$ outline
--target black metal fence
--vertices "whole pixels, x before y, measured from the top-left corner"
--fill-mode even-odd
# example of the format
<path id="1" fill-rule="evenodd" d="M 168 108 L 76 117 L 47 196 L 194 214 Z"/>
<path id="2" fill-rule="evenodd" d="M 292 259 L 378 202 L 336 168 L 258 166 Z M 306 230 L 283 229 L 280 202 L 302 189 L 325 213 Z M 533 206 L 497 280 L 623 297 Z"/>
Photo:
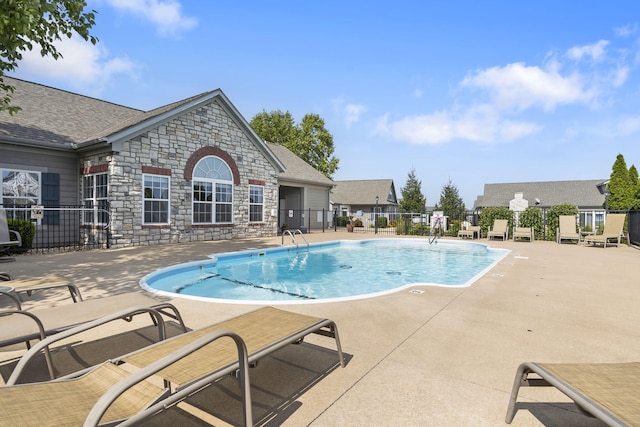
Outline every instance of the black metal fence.
<path id="1" fill-rule="evenodd" d="M 23 245 L 19 247 L 13 247 L 8 250 L 13 253 L 39 253 L 62 252 L 109 248 L 110 244 L 109 215 L 108 210 L 72 205 L 49 207 L 15 205 L 10 207 L 2 206 L 6 212 L 10 228 L 19 231 L 23 239 Z"/>
<path id="2" fill-rule="evenodd" d="M 12 248 L 11 252 L 47 253 L 109 248 L 112 238 L 110 231 L 108 210 L 71 205 L 38 209 L 31 206 L 0 206 L 6 210 L 11 228 L 20 231 L 32 245 L 25 242 L 21 248 Z M 395 235 L 429 235 L 434 215 L 433 211 L 422 213 L 391 213 L 369 212 L 357 217 L 339 216 L 336 210 L 287 210 L 278 211 L 279 234 L 285 229 L 298 230 L 304 233 L 319 232 L 352 231 L 356 233 Z M 444 218 L 440 234 L 446 236 L 458 236 L 458 231 L 472 225 L 481 225 L 482 219 L 478 211 L 457 211 L 453 213 L 443 211 Z M 556 236 L 549 209 L 540 209 L 540 216 L 536 231 L 536 240 L 553 240 Z M 640 246 L 640 211 L 628 211 L 627 236 L 630 243 Z M 25 227 L 24 223 L 33 224 L 34 231 L 31 235 L 27 232 L 21 231 L 21 227 Z M 580 212 L 580 221 L 587 217 L 585 213 Z M 512 213 L 513 217 L 511 221 L 515 221 L 516 213 Z M 482 234 L 486 235 L 487 230 L 483 228 Z"/>
<path id="3" fill-rule="evenodd" d="M 628 218 L 628 236 L 630 244 L 636 246 L 640 246 L 640 210 L 629 211 Z"/>

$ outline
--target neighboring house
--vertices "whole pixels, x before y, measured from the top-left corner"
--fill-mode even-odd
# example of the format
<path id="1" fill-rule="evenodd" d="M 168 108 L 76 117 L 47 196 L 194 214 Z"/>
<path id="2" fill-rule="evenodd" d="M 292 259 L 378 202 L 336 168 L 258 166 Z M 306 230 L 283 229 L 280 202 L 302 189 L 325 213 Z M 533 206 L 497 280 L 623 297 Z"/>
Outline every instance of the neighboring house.
<path id="1" fill-rule="evenodd" d="M 602 179 L 594 180 L 557 181 L 490 184 L 485 184 L 483 194 L 478 196 L 474 204 L 474 210 L 490 207 L 508 207 L 516 212 L 524 210 L 528 207 L 536 206 L 545 209 L 553 206 L 567 203 L 576 206 L 580 211 L 580 226 L 590 225 L 594 230 L 604 222 L 605 208 L 605 195 L 601 193 L 598 187 L 607 181 Z"/>
<path id="2" fill-rule="evenodd" d="M 342 216 L 351 216 L 362 219 L 365 223 L 373 220 L 374 212 L 381 214 L 393 219 L 393 215 L 398 212 L 398 202 L 394 184 L 392 179 L 381 179 L 377 180 L 360 180 L 334 181 L 335 186 L 331 192 L 331 209 L 337 211 L 337 215 Z"/>
<path id="3" fill-rule="evenodd" d="M 5 76 L 5 82 L 16 87 L 12 102 L 23 109 L 16 114 L 0 113 L 0 171 L 3 185 L 2 204 L 14 216 L 30 217 L 29 211 L 10 210 L 17 206 L 45 205 L 45 216 L 37 222 L 37 229 L 49 233 L 63 220 L 64 211 L 55 212 L 46 208 L 81 204 L 85 209 L 82 220 L 83 239 L 91 239 L 92 229 L 110 227 L 113 247 L 160 244 L 178 241 L 187 236 L 191 240 L 212 240 L 272 236 L 277 232 L 278 176 L 286 171 L 284 164 L 258 136 L 221 90 L 211 91 L 149 111 L 143 111 Z"/>
<path id="4" fill-rule="evenodd" d="M 286 224 L 287 228 L 304 230 L 311 229 L 318 229 L 331 226 L 333 217 L 328 209 L 330 192 L 334 184 L 333 181 L 314 168 L 284 146 L 270 143 L 266 143 L 268 147 L 282 162 L 285 166 L 285 171 L 279 174 L 278 179 L 279 190 L 278 195 L 279 202 L 278 225 Z"/>

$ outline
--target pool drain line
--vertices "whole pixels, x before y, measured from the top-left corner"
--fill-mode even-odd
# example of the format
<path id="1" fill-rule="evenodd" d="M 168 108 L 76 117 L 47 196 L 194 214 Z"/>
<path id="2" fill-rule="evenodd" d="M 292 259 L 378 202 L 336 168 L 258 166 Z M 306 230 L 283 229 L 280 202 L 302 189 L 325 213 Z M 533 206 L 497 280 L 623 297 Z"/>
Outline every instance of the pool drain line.
<path id="1" fill-rule="evenodd" d="M 259 285 L 253 283 L 240 281 L 235 279 L 231 279 L 223 277 L 221 277 L 222 280 L 226 280 L 234 283 L 242 285 L 249 286 L 260 289 L 269 290 L 275 293 L 279 293 L 303 299 L 316 299 L 313 297 L 299 294 L 272 288 Z"/>
<path id="2" fill-rule="evenodd" d="M 193 286 L 203 281 L 212 278 L 217 277 L 220 275 L 217 273 L 212 273 L 205 276 L 203 276 L 199 278 L 195 281 L 191 283 L 186 284 L 174 290 L 174 292 L 179 294 L 180 293 L 185 289 L 189 287 Z"/>

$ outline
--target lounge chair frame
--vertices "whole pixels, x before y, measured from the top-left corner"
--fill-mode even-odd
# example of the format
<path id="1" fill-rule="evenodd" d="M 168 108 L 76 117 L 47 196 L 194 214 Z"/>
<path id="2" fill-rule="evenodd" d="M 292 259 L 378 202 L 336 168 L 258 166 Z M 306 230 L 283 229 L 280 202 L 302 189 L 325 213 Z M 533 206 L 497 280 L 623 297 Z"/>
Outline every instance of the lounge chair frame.
<path id="1" fill-rule="evenodd" d="M 544 364 L 529 362 L 524 362 L 518 367 L 511 394 L 505 420 L 507 424 L 511 423 L 515 415 L 517 397 L 520 387 L 554 387 L 573 400 L 579 410 L 587 416 L 594 417 L 611 426 L 625 426 L 638 422 L 640 415 L 640 395 L 639 390 L 640 362 L 622 363 L 578 364 Z M 572 378 L 576 371 L 586 371 L 585 375 L 579 380 Z M 530 378 L 529 374 L 535 374 L 536 378 Z M 619 377 L 624 380 L 618 382 Z"/>
<path id="2" fill-rule="evenodd" d="M 604 249 L 609 245 L 614 245 L 619 246 L 623 235 L 624 225 L 626 214 L 607 214 L 603 234 L 599 235 L 593 235 L 585 236 L 584 242 L 586 246 L 590 243 L 595 246 L 597 244 L 602 244 Z"/>
<path id="3" fill-rule="evenodd" d="M 238 373 L 242 390 L 243 409 L 246 425 L 252 425 L 251 398 L 248 365 L 288 344 L 302 341 L 306 335 L 313 333 L 334 338 L 341 367 L 345 366 L 344 359 L 336 325 L 333 321 L 289 312 L 269 307 L 265 307 L 214 325 L 167 339 L 109 362 L 118 365 L 124 363 L 140 369 L 127 378 L 114 385 L 90 408 L 85 408 L 88 414 L 84 425 L 96 425 L 114 401 L 133 385 L 141 382 L 153 374 L 164 379 L 166 396 L 129 417 L 121 425 L 133 425 L 173 405 L 227 374 Z M 7 382 L 9 387 L 15 384 L 32 357 L 47 349 L 53 343 L 97 326 L 103 319 L 88 323 L 46 338 L 38 343 L 22 358 Z M 237 350 L 237 355 L 228 354 L 228 349 L 221 352 L 221 348 L 203 347 L 224 336 L 229 336 L 234 340 Z M 288 332 L 273 339 L 263 336 L 282 326 Z M 176 373 L 188 379 L 177 384 L 171 384 Z M 72 376 L 91 375 L 92 370 L 86 370 Z M 116 320 L 122 313 L 110 315 L 110 320 Z M 73 377 L 68 377 L 57 381 L 66 381 Z M 193 357 L 197 357 L 198 363 L 194 363 Z M 0 408 L 3 403 L 0 392 Z M 255 323 L 263 318 L 264 323 Z"/>
<path id="4" fill-rule="evenodd" d="M 106 316 L 121 310 L 133 310 L 139 307 L 150 308 L 178 322 L 184 332 L 188 330 L 177 308 L 172 304 L 155 300 L 139 292 L 135 292 L 88 300 L 84 300 L 77 303 L 27 311 L 22 309 L 19 299 L 10 293 L 0 291 L 0 295 L 4 294 L 13 300 L 16 305 L 16 310 L 7 310 L 0 312 L 0 347 L 21 343 L 25 343 L 29 350 L 31 340 L 42 340 L 47 337 Z M 134 315 L 145 313 L 143 311 L 136 311 L 131 315 L 123 316 L 120 318 L 129 322 Z M 53 369 L 50 358 L 45 353 L 50 373 L 53 376 Z"/>
<path id="5" fill-rule="evenodd" d="M 30 279 L 14 279 L 14 277 L 8 273 L 0 272 L 0 282 L 8 282 L 2 284 L 13 288 L 12 293 L 18 294 L 25 293 L 30 297 L 34 291 L 47 290 L 66 287 L 74 303 L 83 300 L 83 298 L 79 289 L 76 285 L 64 277 L 52 275 Z"/>
<path id="6" fill-rule="evenodd" d="M 513 239 L 514 243 L 517 239 L 528 239 L 530 243 L 534 241 L 534 229 L 531 227 L 515 227 L 513 234 Z"/>
<path id="7" fill-rule="evenodd" d="M 166 409 L 205 387 L 222 376 L 236 372 L 240 383 L 244 422 L 246 426 L 253 425 L 250 390 L 249 369 L 246 346 L 240 336 L 230 331 L 219 330 L 207 334 L 170 353 L 166 356 L 119 380 L 111 382 L 107 391 L 96 401 L 87 401 L 80 404 L 82 411 L 86 416 L 84 426 L 97 426 L 114 402 L 128 390 L 176 362 L 221 338 L 228 337 L 234 341 L 238 362 L 233 366 L 229 366 L 225 369 L 214 371 L 173 392 L 165 386 L 164 390 L 158 390 L 157 398 L 134 406 L 136 411 L 124 420 L 106 420 L 106 425 L 133 425 Z M 80 379 L 90 380 L 97 376 L 104 387 L 104 380 L 101 374 L 101 368 L 107 365 L 116 370 L 120 360 L 110 360 L 101 365 L 52 382 L 21 385 L 16 385 L 17 380 L 31 358 L 41 351 L 46 351 L 54 342 L 88 330 L 136 311 L 154 311 L 144 307 L 139 307 L 128 311 L 123 311 L 63 332 L 39 342 L 20 360 L 5 387 L 0 388 L 0 407 L 2 407 L 3 392 L 20 396 L 24 390 L 28 390 L 28 395 L 33 398 L 35 392 L 35 403 L 31 406 L 29 399 L 24 397 L 25 410 L 31 409 L 29 416 L 37 419 L 39 425 L 50 425 L 51 421 L 39 418 L 39 412 L 44 402 L 49 405 L 55 402 L 47 402 L 48 390 L 60 383 L 64 387 L 74 387 L 73 381 Z M 77 416 L 78 406 L 68 407 L 63 406 L 56 409 L 57 416 Z M 0 417 L 11 418 L 11 414 L 5 411 Z M 16 422 L 23 421 L 17 414 Z M 21 400 L 11 396 L 13 402 Z M 156 313 L 161 322 L 162 317 Z M 162 328 L 164 334 L 164 324 Z"/>
<path id="8" fill-rule="evenodd" d="M 465 238 L 475 239 L 477 237 L 478 239 L 481 238 L 481 227 L 479 226 L 470 226 L 466 229 L 460 230 L 458 232 L 458 237 Z"/>

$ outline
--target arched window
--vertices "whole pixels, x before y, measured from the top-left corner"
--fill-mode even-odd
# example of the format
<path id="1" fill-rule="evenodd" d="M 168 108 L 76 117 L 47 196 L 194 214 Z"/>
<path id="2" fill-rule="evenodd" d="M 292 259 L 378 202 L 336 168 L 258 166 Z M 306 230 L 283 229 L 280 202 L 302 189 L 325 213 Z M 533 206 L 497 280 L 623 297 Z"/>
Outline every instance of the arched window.
<path id="1" fill-rule="evenodd" d="M 194 169 L 193 176 L 193 224 L 225 224 L 232 223 L 233 219 L 233 175 L 230 168 L 225 161 L 218 157 L 214 156 L 207 156 L 198 161 Z"/>

